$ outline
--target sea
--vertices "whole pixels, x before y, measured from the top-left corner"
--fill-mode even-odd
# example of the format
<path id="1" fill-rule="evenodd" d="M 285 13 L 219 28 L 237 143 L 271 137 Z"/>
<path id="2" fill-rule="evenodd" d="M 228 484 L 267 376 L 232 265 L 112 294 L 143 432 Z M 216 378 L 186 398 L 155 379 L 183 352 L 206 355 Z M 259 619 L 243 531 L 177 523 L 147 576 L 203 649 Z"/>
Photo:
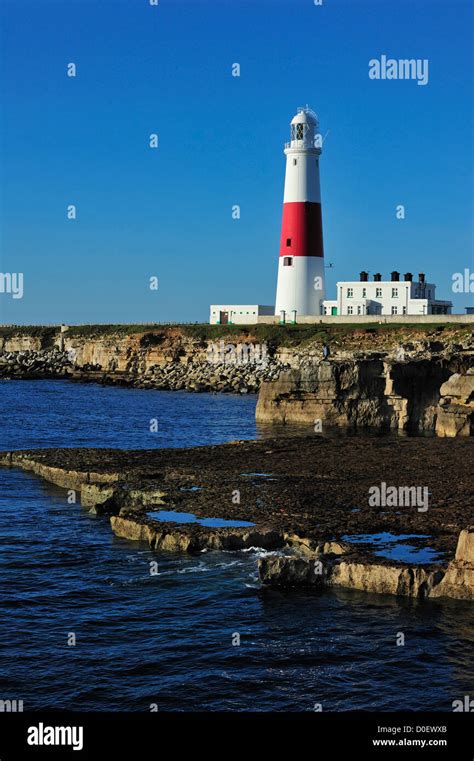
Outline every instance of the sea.
<path id="1" fill-rule="evenodd" d="M 70 504 L 67 491 L 17 469 L 0 468 L 0 700 L 22 700 L 24 710 L 123 711 L 257 711 L 292 712 L 370 710 L 452 711 L 452 703 L 470 693 L 473 686 L 473 615 L 470 603 L 446 599 L 421 601 L 347 590 L 317 592 L 277 591 L 262 588 L 257 577 L 257 558 L 266 552 L 260 548 L 241 552 L 163 553 L 157 556 L 145 546 L 113 536 L 107 517 L 90 515 L 78 504 Z M 97 447 L 140 448 L 197 446 L 267 436 L 275 429 L 255 426 L 256 396 L 156 391 L 49 380 L 0 381 L 0 450 L 51 447 Z M 158 574 L 150 573 L 151 564 L 158 562 Z"/>

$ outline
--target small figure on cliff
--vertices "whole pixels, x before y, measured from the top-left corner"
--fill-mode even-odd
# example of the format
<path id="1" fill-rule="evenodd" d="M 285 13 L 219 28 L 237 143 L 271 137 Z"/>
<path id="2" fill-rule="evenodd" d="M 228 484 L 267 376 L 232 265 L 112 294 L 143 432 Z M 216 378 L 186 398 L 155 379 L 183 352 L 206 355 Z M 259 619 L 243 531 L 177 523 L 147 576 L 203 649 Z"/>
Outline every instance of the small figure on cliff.
<path id="1" fill-rule="evenodd" d="M 399 361 L 403 362 L 405 359 L 405 351 L 403 347 L 404 346 L 399 346 L 396 353 L 396 360 Z"/>
<path id="2" fill-rule="evenodd" d="M 328 345 L 324 343 L 322 348 L 323 358 L 325 360 L 329 358 L 330 354 L 330 350 Z"/>

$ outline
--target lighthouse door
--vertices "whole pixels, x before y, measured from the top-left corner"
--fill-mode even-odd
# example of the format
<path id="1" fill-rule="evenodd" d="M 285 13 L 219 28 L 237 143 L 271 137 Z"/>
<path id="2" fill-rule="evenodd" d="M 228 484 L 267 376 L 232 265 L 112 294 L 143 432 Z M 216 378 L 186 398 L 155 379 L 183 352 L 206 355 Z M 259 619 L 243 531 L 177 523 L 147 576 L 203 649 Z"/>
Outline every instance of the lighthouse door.
<path id="1" fill-rule="evenodd" d="M 228 324 L 228 312 L 226 311 L 220 311 L 220 324 Z"/>

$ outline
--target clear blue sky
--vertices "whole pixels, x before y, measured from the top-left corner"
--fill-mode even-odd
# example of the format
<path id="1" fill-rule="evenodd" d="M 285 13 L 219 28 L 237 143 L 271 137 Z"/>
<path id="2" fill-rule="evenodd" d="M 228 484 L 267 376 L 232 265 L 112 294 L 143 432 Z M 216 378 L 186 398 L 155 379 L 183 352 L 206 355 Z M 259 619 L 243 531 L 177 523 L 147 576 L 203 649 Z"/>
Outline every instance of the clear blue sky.
<path id="1" fill-rule="evenodd" d="M 319 115 L 322 135 L 329 131 L 320 163 L 326 262 L 335 265 L 328 273 L 327 297 L 333 297 L 336 279 L 357 279 L 359 271 L 425 271 L 429 280 L 438 283 L 438 298 L 451 298 L 460 312 L 473 296 L 451 293 L 452 273 L 474 267 L 471 210 L 473 183 L 472 141 L 472 4 L 467 0 L 325 0 L 320 8 L 311 0 L 160 0 L 157 8 L 145 0 L 3 0 L 1 72 L 3 83 L 1 183 L 1 272 L 24 272 L 25 290 L 23 300 L 0 294 L 0 321 L 16 323 L 182 321 L 207 321 L 209 303 L 274 303 L 284 175 L 283 143 L 289 138 L 289 122 L 297 106 L 308 103 Z M 382 56 L 429 59 L 429 84 L 420 87 L 415 81 L 373 81 L 368 78 L 368 61 Z M 147 141 L 151 132 L 159 134 L 159 149 L 151 150 Z M 77 220 L 66 219 L 67 204 L 77 204 Z M 396 204 L 406 205 L 406 220 L 395 219 Z M 77 78 L 65 76 L 68 62 L 77 64 Z M 149 277 L 159 277 L 159 291 L 149 291 Z M 241 206 L 241 220 L 232 220 L 231 205 Z M 241 64 L 241 77 L 231 77 L 231 64 Z"/>

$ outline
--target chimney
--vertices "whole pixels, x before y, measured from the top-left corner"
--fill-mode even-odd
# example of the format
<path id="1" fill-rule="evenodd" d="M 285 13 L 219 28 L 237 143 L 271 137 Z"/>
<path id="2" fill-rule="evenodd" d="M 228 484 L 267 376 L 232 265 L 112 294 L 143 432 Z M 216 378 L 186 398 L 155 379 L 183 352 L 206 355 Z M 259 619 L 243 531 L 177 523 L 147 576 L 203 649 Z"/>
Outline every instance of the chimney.
<path id="1" fill-rule="evenodd" d="M 412 273 L 409 272 L 404 274 L 404 278 L 405 282 L 412 282 L 413 277 Z"/>
<path id="2" fill-rule="evenodd" d="M 363 271 L 361 272 L 360 273 L 360 282 L 367 282 L 368 280 L 368 273 L 364 271 Z"/>
<path id="3" fill-rule="evenodd" d="M 374 276 L 374 282 L 381 282 L 381 273 L 375 273 Z"/>
<path id="4" fill-rule="evenodd" d="M 396 271 L 392 271 L 394 272 L 391 272 L 391 281 L 394 282 L 398 282 L 400 273 Z"/>
<path id="5" fill-rule="evenodd" d="M 425 274 L 423 273 L 419 273 L 418 278 L 419 276 L 419 283 L 425 284 Z"/>

